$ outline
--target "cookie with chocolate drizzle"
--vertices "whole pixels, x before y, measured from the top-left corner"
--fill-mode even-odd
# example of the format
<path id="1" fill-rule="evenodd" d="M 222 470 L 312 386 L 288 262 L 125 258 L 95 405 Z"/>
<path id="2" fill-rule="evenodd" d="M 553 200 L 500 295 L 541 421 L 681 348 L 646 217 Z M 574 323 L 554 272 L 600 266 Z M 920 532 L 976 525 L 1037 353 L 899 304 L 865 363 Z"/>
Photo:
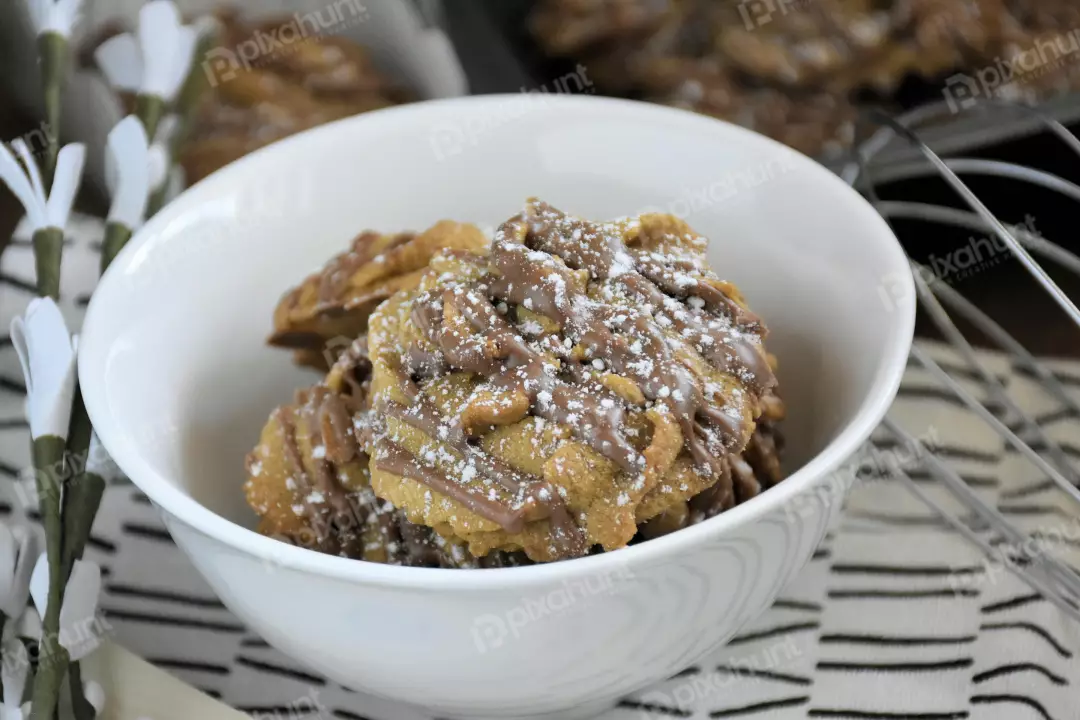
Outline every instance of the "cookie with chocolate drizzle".
<path id="1" fill-rule="evenodd" d="M 427 269 L 430 259 L 436 252 L 449 249 L 480 250 L 488 247 L 489 239 L 474 225 L 444 221 L 419 234 L 411 233 L 383 234 L 367 230 L 355 238 L 349 248 L 284 296 L 274 313 L 274 331 L 268 340 L 271 345 L 295 350 L 297 362 L 326 371 L 338 351 L 366 330 L 368 317 L 379 304 L 400 290 L 414 288 Z"/>
<path id="2" fill-rule="evenodd" d="M 416 290 L 399 293 L 380 306 L 371 317 L 369 331 L 374 412 L 370 415 L 372 489 L 415 522 L 467 543 L 472 554 L 482 556 L 493 550 L 523 551 L 535 562 L 582 556 L 597 544 L 607 551 L 625 546 L 645 521 L 719 483 L 730 483 L 732 461 L 746 446 L 776 382 L 762 342 L 766 330 L 735 289 L 710 272 L 704 258 L 706 240 L 672 216 L 656 215 L 598 224 L 571 217 L 534 200 L 497 230 L 489 253 L 452 253 L 437 257 Z"/>
<path id="3" fill-rule="evenodd" d="M 367 328 L 338 359 L 322 384 L 298 394 L 297 402 L 274 412 L 248 462 L 247 500 L 261 517 L 260 531 L 319 551 L 379 562 L 440 567 L 495 567 L 570 558 L 661 535 L 714 516 L 781 480 L 775 427 L 785 410 L 775 393 L 774 359 L 763 350 L 764 327 L 735 289 L 708 270 L 704 255 L 706 241 L 675 217 L 659 215 L 591 224 L 532 200 L 521 213 L 500 227 L 490 248 L 461 250 L 457 245 L 435 255 L 418 280 L 355 321 Z M 343 274 L 339 257 L 316 277 L 364 276 L 365 265 L 355 260 Z"/>

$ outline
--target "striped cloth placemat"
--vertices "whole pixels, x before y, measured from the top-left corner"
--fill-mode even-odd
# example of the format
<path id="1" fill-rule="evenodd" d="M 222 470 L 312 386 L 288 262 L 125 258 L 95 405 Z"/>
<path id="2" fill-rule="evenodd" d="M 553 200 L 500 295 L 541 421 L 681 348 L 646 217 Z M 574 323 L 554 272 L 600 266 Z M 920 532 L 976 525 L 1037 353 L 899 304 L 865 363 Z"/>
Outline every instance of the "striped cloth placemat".
<path id="1" fill-rule="evenodd" d="M 1076 720 L 1080 661 L 1080 629 L 1016 578 L 937 523 L 934 513 L 893 479 L 870 476 L 855 485 L 841 518 L 811 562 L 774 605 L 712 658 L 626 700 L 602 719 L 729 718 L 895 720 Z M 349 691 L 310 672 L 266 645 L 228 612 L 172 542 L 146 498 L 129 484 L 108 488 L 88 553 L 106 572 L 102 609 L 119 643 L 197 687 L 258 718 L 368 718 L 372 720 L 428 720 L 423 713 Z M 911 366 L 890 415 L 907 430 L 935 447 L 985 500 L 1075 566 L 1080 566 L 1080 513 L 1043 476 L 920 367 Z M 16 240 L 0 261 L 0 475 L 15 482 L 30 463 L 27 425 L 23 418 L 24 386 L 6 328 L 32 297 L 32 251 L 24 240 Z M 1080 461 L 1080 422 L 1001 356 L 985 352 L 982 357 L 1021 408 L 1034 416 L 1071 457 Z M 97 276 L 99 224 L 78 217 L 65 255 L 63 311 L 76 328 Z M 923 346 L 976 396 L 987 400 L 987 387 L 949 348 L 928 343 Z M 13 482 L 0 483 L 0 516 L 33 518 Z M 1080 362 L 1048 361 L 1069 392 L 1080 401 Z M 925 472 L 910 474 L 934 498 L 951 503 L 945 491 Z M 874 438 L 882 452 L 904 457 L 883 432 Z"/>

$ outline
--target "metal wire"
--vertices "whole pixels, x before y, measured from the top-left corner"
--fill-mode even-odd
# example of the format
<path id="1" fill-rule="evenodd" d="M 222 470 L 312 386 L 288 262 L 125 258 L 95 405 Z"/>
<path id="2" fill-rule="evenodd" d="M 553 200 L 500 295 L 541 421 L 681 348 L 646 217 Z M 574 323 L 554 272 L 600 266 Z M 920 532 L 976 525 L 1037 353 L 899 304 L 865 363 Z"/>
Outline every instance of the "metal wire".
<path id="1" fill-rule="evenodd" d="M 873 115 L 880 127 L 864 142 L 858 143 L 852 159 L 839 174 L 850 184 L 864 193 L 888 222 L 900 218 L 994 233 L 1080 329 L 1080 310 L 1034 257 L 1038 256 L 1080 276 L 1080 257 L 1022 227 L 1010 227 L 998 220 L 959 176 L 986 175 L 1032 184 L 1080 203 L 1080 185 L 1039 169 L 1011 163 L 973 158 L 942 158 L 921 139 L 917 130 L 953 112 L 944 102 L 925 106 L 895 118 L 879 112 Z M 1069 412 L 1080 416 L 1080 404 L 1070 396 L 1053 373 L 994 320 L 924 266 L 912 260 L 911 264 L 919 305 L 988 391 L 988 400 L 982 401 L 955 379 L 922 348 L 914 346 L 911 358 L 1047 478 L 1040 488 L 1058 488 L 1080 506 L 1080 472 L 1057 442 L 1008 395 L 1000 379 L 982 363 L 976 350 L 953 321 L 950 312 L 970 323 L 1003 350 L 1017 367 L 1029 372 L 1042 390 Z M 900 443 L 915 449 L 916 466 L 937 480 L 964 510 L 956 514 L 937 501 L 905 473 L 916 468 L 889 467 L 886 475 L 903 484 L 942 520 L 1029 585 L 1068 616 L 1080 622 L 1080 572 L 1048 552 L 1038 549 L 1036 541 L 983 499 L 943 460 L 892 420 L 887 418 L 882 425 Z M 925 176 L 941 176 L 972 211 L 921 203 L 881 201 L 875 187 L 883 182 Z M 875 159 L 897 136 L 922 153 L 924 163 L 890 167 L 874 166 Z M 1080 159 L 1080 140 L 1061 123 L 1033 107 L 1015 106 L 1039 121 Z M 975 106 L 974 113 L 1007 103 L 990 99 Z"/>

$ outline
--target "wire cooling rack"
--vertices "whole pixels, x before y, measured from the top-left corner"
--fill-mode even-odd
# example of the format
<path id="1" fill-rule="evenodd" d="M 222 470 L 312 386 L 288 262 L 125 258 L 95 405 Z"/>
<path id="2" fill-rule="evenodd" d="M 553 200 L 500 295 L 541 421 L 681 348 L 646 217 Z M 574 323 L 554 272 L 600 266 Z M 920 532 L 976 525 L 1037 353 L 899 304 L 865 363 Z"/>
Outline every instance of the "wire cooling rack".
<path id="1" fill-rule="evenodd" d="M 842 178 L 866 196 L 890 224 L 895 220 L 913 220 L 990 233 L 1000 241 L 1079 329 L 1080 310 L 1035 258 L 1046 260 L 1080 276 L 1080 257 L 1021 226 L 1010 227 L 997 218 L 960 177 L 980 175 L 1022 182 L 1080 203 L 1080 185 L 1035 167 L 974 157 L 944 156 L 933 150 L 920 131 L 956 114 L 956 106 L 942 101 L 895 117 L 875 112 L 872 117 L 877 128 L 869 138 L 857 143 L 849 162 L 839 171 Z M 1080 473 L 1060 445 L 1010 398 L 998 377 L 986 365 L 953 318 L 961 318 L 988 338 L 1024 373 L 1030 375 L 1064 412 L 1080 415 L 1080 405 L 1070 396 L 1051 370 L 991 317 L 926 266 L 912 259 L 911 269 L 920 308 L 988 390 L 990 402 L 982 402 L 916 343 L 910 358 L 963 403 L 1062 492 L 1076 502 L 1076 519 L 1080 523 Z M 1080 572 L 1059 558 L 1047 544 L 1038 542 L 975 492 L 945 458 L 935 454 L 931 443 L 912 435 L 889 418 L 882 425 L 908 453 L 903 462 L 890 461 L 873 470 L 901 483 L 936 512 L 939 519 L 979 547 L 991 559 L 1020 578 L 1071 618 L 1080 622 Z M 934 204 L 880 200 L 877 190 L 884 182 L 923 177 L 941 177 L 969 210 Z M 1057 137 L 1065 150 L 1080 159 L 1080 141 L 1064 124 L 1042 109 L 985 99 L 962 112 L 973 116 L 994 114 L 1005 107 L 1026 117 Z M 936 499 L 910 477 L 917 471 L 934 477 L 958 504 L 959 513 Z M 921 162 L 879 162 L 881 154 L 899 138 L 921 156 Z"/>

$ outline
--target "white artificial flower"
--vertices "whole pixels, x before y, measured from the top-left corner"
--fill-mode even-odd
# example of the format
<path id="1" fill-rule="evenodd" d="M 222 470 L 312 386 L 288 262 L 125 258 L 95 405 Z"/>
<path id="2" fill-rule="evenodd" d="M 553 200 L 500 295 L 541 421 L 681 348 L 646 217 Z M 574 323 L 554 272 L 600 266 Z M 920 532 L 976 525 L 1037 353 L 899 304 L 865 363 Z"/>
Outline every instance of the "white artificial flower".
<path id="1" fill-rule="evenodd" d="M 38 538 L 31 528 L 19 525 L 11 527 L 0 521 L 0 611 L 14 626 L 27 609 L 31 574 L 40 552 Z"/>
<path id="2" fill-rule="evenodd" d="M 35 30 L 38 36 L 50 33 L 55 33 L 69 39 L 73 30 L 78 21 L 83 0 L 27 0 L 31 18 Z"/>
<path id="3" fill-rule="evenodd" d="M 0 143 L 0 178 L 22 204 L 33 232 L 48 227 L 65 228 L 81 180 L 85 156 L 85 146 L 78 144 L 68 144 L 59 151 L 53 184 L 50 191 L 46 194 L 40 171 L 29 149 L 22 139 L 12 142 L 12 147 L 22 161 L 22 166 L 7 147 Z"/>
<path id="4" fill-rule="evenodd" d="M 138 229 L 144 221 L 150 193 L 150 167 L 149 146 L 145 129 L 142 123 L 137 117 L 129 115 L 114 127 L 108 137 L 106 161 L 106 181 L 113 199 L 107 221 L 121 224 L 132 230 Z"/>
<path id="5" fill-rule="evenodd" d="M 92 681 L 86 681 L 83 686 L 84 692 L 84 697 L 95 710 L 95 716 L 99 716 L 104 708 L 106 698 L 104 689 L 99 683 Z"/>
<path id="6" fill-rule="evenodd" d="M 78 560 L 74 564 L 64 594 L 60 615 L 59 643 L 68 651 L 71 661 L 76 662 L 91 654 L 100 646 L 102 639 L 97 633 L 96 617 L 101 585 L 100 568 L 93 562 Z M 50 581 L 47 555 L 43 553 L 39 558 L 32 575 L 30 586 L 34 604 L 43 618 L 47 612 Z"/>
<path id="7" fill-rule="evenodd" d="M 67 438 L 75 388 L 76 368 L 76 339 L 72 337 L 57 305 L 51 298 L 35 298 L 29 304 L 23 317 L 16 317 L 11 324 L 11 339 L 20 361 L 27 390 L 27 411 L 32 437 L 36 439 L 48 435 Z"/>
<path id="8" fill-rule="evenodd" d="M 188 75 L 193 61 L 199 33 L 195 27 L 182 25 L 179 11 L 172 0 L 153 0 L 142 7 L 139 14 L 137 34 L 124 33 L 113 37 L 100 45 L 95 52 L 95 59 L 110 83 L 118 89 L 158 97 L 168 103 L 174 100 Z"/>
<path id="9" fill-rule="evenodd" d="M 24 720 L 30 717 L 30 703 L 21 703 L 31 665 L 29 655 L 23 642 L 18 639 L 12 639 L 5 642 L 2 647 L 2 660 L 0 660 L 0 677 L 3 687 L 2 703 L 0 703 L 0 720 Z"/>

